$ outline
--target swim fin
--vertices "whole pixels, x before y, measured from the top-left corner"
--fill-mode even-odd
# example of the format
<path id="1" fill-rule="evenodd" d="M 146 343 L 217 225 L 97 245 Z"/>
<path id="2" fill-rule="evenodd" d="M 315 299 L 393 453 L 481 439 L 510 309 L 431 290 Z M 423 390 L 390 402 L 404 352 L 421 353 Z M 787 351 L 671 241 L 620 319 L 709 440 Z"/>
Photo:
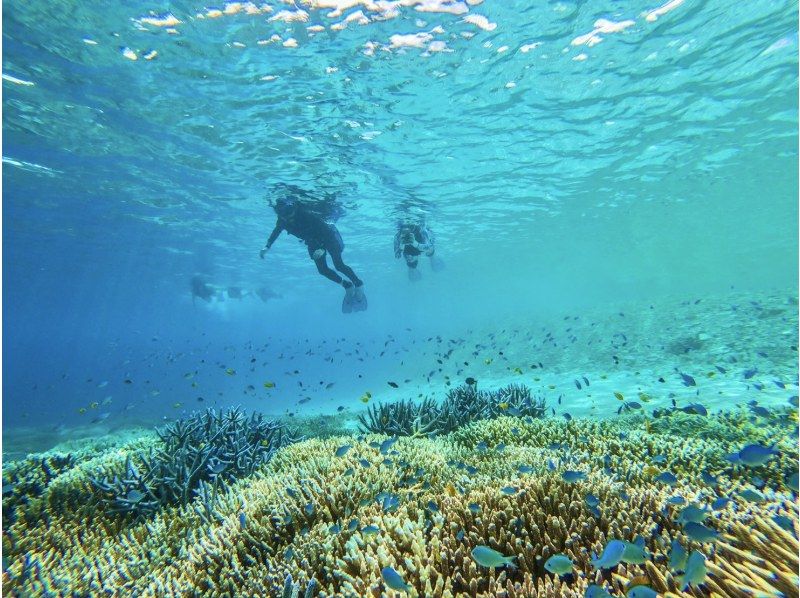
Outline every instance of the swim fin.
<path id="1" fill-rule="evenodd" d="M 421 272 L 417 269 L 408 268 L 408 276 L 409 280 L 414 282 L 419 281 L 422 277 Z"/>
<path id="2" fill-rule="evenodd" d="M 363 290 L 363 285 L 353 287 L 354 291 L 353 290 L 354 299 L 352 305 L 353 311 L 365 311 L 367 308 L 367 299 Z"/>
<path id="3" fill-rule="evenodd" d="M 345 295 L 342 304 L 342 313 L 350 313 L 354 311 L 354 307 L 355 287 L 351 285 L 345 289 Z"/>
<path id="4" fill-rule="evenodd" d="M 442 272 L 445 268 L 445 264 L 443 260 L 437 256 L 430 256 L 430 263 L 431 267 L 434 272 Z"/>

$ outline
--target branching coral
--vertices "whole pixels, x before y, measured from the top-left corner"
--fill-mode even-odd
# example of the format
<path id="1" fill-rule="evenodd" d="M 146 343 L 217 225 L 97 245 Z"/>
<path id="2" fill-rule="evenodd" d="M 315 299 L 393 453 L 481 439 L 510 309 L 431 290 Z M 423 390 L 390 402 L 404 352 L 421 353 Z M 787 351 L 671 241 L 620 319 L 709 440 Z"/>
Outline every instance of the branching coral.
<path id="1" fill-rule="evenodd" d="M 400 436 L 408 436 L 419 437 L 441 432 L 443 419 L 440 408 L 432 399 L 426 398 L 420 403 L 407 400 L 370 406 L 365 414 L 359 414 L 358 419 L 363 429 L 376 433 Z"/>
<path id="2" fill-rule="evenodd" d="M 132 513 L 138 516 L 151 515 L 166 504 L 188 504 L 196 494 L 201 497 L 202 513 L 207 518 L 214 517 L 214 508 L 220 485 L 244 476 L 248 476 L 272 457 L 277 449 L 293 440 L 278 423 L 265 420 L 261 414 L 253 414 L 248 418 L 238 407 L 218 413 L 211 409 L 178 421 L 157 432 L 162 445 L 136 457 L 142 467 L 137 467 L 129 456 L 126 461 L 123 475 L 91 480 L 104 495 L 106 505 L 115 513 Z"/>
<path id="3" fill-rule="evenodd" d="M 377 433 L 401 436 L 421 437 L 449 433 L 472 422 L 508 415 L 523 416 L 539 418 L 545 415 L 545 402 L 543 397 L 534 397 L 529 388 L 521 385 L 510 385 L 495 392 L 479 390 L 476 384 L 466 384 L 450 390 L 441 405 L 426 397 L 421 403 L 405 400 L 369 407 L 366 414 L 359 415 L 359 421 L 363 430 Z"/>
<path id="4" fill-rule="evenodd" d="M 319 596 L 392 596 L 381 577 L 383 567 L 393 567 L 416 596 L 583 596 L 589 584 L 598 583 L 619 597 L 636 581 L 663 593 L 679 594 L 678 572 L 670 568 L 668 555 L 673 541 L 705 555 L 708 574 L 702 585 L 685 591 L 693 596 L 797 593 L 797 499 L 769 474 L 763 502 L 747 502 L 737 493 L 747 486 L 745 478 L 718 473 L 717 485 L 703 484 L 701 474 L 705 468 L 724 467 L 729 444 L 718 439 L 647 432 L 642 417 L 599 421 L 501 417 L 471 423 L 450 434 L 429 438 L 344 437 L 306 440 L 280 449 L 248 477 L 229 481 L 219 487 L 213 518 L 201 516 L 203 498 L 164 507 L 146 521 L 122 519 L 102 510 L 55 511 L 48 505 L 39 519 L 20 518 L 4 531 L 3 542 L 9 564 L 3 576 L 4 590 L 13 595 L 121 593 L 127 595 L 297 595 L 310 585 Z M 678 518 L 681 507 L 670 502 L 677 494 L 708 509 L 716 496 L 732 496 L 735 503 L 716 511 L 705 523 L 721 534 L 716 543 L 690 539 Z M 650 557 L 642 564 L 622 564 L 597 572 L 589 561 L 612 539 L 631 541 L 640 536 Z M 471 549 L 483 544 L 516 559 L 517 569 L 486 570 L 471 557 Z M 544 562 L 555 553 L 567 554 L 574 563 L 572 575 L 560 578 L 544 570 Z M 679 480 L 674 487 L 654 482 L 649 466 L 658 454 Z M 587 472 L 586 479 L 571 483 L 561 476 L 567 469 Z M 781 446 L 787 460 L 798 456 L 788 437 Z M 593 512 L 585 501 L 589 492 L 597 499 L 599 511 Z M 116 451 L 107 456 L 118 465 L 127 453 Z"/>

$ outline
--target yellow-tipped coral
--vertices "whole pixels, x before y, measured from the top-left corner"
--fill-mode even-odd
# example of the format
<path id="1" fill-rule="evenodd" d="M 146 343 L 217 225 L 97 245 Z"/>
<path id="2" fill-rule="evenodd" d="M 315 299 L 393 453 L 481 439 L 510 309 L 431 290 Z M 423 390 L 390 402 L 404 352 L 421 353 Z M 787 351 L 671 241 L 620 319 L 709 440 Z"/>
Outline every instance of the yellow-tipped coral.
<path id="1" fill-rule="evenodd" d="M 392 443 L 382 436 L 315 438 L 284 447 L 253 475 L 223 486 L 217 499 L 217 522 L 202 517 L 193 504 L 168 506 L 143 522 L 104 512 L 88 479 L 99 470 L 111 471 L 133 451 L 133 446 L 115 448 L 68 468 L 50 481 L 35 504 L 19 505 L 2 538 L 7 564 L 2 583 L 8 595 L 98 594 L 105 590 L 128 595 L 278 596 L 311 586 L 310 594 L 329 596 L 393 596 L 380 575 L 385 566 L 393 568 L 415 596 L 583 596 L 589 584 L 599 584 L 618 597 L 634 584 L 643 583 L 662 593 L 681 594 L 680 572 L 669 567 L 671 542 L 705 554 L 707 574 L 702 585 L 684 590 L 690 595 L 791 595 L 797 591 L 797 503 L 782 483 L 786 467 L 798 453 L 787 441 L 779 446 L 784 454 L 758 472 L 769 484 L 762 502 L 748 502 L 736 494 L 748 486 L 748 472 L 739 472 L 724 458 L 734 444 L 718 438 L 645 431 L 641 418 L 629 417 L 613 421 L 501 418 L 477 422 L 436 439 L 400 438 Z M 735 503 L 715 510 L 705 523 L 720 536 L 712 543 L 695 541 L 677 519 L 681 508 L 675 497 L 704 505 L 731 494 Z M 613 539 L 632 543 L 642 537 L 647 558 L 637 564 L 621 563 L 612 569 L 596 570 L 590 562 Z M 470 555 L 475 546 L 486 546 L 514 559 L 517 568 L 486 569 Z M 544 562 L 557 552 L 573 561 L 572 575 L 561 577 L 545 571 Z M 654 482 L 650 467 L 658 454 L 677 478 L 675 486 Z M 716 486 L 705 485 L 700 474 L 707 468 L 716 473 Z M 585 478 L 567 482 L 565 470 L 585 471 Z M 352 447 L 335 456 L 344 444 Z"/>

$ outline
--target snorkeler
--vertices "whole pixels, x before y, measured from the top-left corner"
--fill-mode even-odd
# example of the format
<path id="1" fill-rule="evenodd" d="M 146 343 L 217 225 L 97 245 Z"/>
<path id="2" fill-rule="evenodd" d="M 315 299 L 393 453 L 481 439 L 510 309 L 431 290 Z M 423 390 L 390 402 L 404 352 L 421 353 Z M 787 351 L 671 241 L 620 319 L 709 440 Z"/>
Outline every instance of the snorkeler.
<path id="1" fill-rule="evenodd" d="M 307 245 L 308 253 L 314 262 L 320 274 L 332 281 L 343 286 L 346 292 L 342 305 L 343 313 L 367 310 L 367 302 L 363 289 L 363 283 L 352 270 L 342 259 L 344 244 L 336 227 L 300 203 L 296 197 L 281 196 L 272 204 L 277 216 L 276 225 L 265 245 L 259 252 L 262 260 L 282 231 L 286 231 L 291 235 L 298 237 Z M 333 266 L 346 277 L 345 279 L 327 265 L 326 254 L 330 254 Z M 305 193 L 300 189 L 288 186 L 282 186 L 296 195 Z"/>
<path id="2" fill-rule="evenodd" d="M 444 263 L 435 255 L 435 238 L 432 231 L 424 224 L 417 224 L 406 222 L 400 222 L 394 240 L 394 256 L 398 259 L 402 256 L 405 260 L 408 270 L 409 279 L 415 281 L 420 279 L 421 275 L 418 269 L 419 256 L 424 254 L 430 258 L 431 267 L 435 272 L 444 269 Z"/>

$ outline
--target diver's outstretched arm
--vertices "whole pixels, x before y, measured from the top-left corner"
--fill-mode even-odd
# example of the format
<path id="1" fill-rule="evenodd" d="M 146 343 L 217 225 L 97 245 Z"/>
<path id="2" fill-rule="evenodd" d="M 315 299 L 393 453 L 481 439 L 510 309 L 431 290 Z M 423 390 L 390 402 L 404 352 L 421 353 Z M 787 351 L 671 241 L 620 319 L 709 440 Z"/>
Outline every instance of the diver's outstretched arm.
<path id="1" fill-rule="evenodd" d="M 279 220 L 269 237 L 263 248 L 262 248 L 259 253 L 262 260 L 267 252 L 284 229 Z"/>

